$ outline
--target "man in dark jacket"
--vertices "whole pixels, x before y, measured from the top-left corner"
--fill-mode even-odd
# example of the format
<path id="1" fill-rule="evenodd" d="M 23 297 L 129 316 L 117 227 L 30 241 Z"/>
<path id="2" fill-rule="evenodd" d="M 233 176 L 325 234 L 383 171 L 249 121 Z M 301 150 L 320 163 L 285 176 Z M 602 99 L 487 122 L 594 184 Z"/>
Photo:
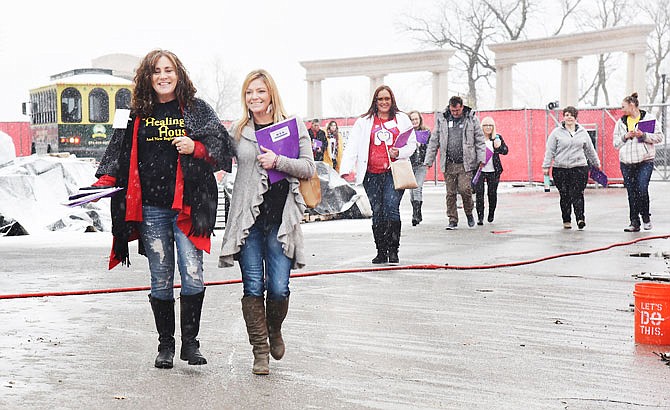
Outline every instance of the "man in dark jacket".
<path id="1" fill-rule="evenodd" d="M 326 135 L 324 131 L 320 129 L 320 119 L 313 119 L 311 122 L 311 127 L 308 131 L 310 137 L 312 141 L 313 156 L 315 161 L 324 161 L 324 153 L 327 148 L 328 141 Z"/>

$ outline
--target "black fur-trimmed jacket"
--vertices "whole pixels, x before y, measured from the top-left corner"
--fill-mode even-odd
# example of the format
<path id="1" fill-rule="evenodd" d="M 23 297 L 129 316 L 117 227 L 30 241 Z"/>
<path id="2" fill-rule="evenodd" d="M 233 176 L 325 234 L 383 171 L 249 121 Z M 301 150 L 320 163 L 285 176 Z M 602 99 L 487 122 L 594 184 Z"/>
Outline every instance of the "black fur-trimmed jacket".
<path id="1" fill-rule="evenodd" d="M 183 202 L 191 207 L 192 232 L 188 233 L 197 236 L 209 236 L 213 231 L 216 220 L 216 211 L 218 203 L 218 190 L 214 172 L 222 169 L 228 172 L 232 171 L 232 159 L 236 154 L 229 134 L 210 105 L 201 99 L 196 98 L 192 107 L 185 107 L 183 112 L 187 136 L 203 144 L 209 156 L 208 160 L 195 158 L 191 155 L 182 155 L 181 159 L 184 182 Z M 116 129 L 96 171 L 96 176 L 109 175 L 116 178 L 116 186 L 127 188 L 133 132 L 136 115 L 132 113 L 126 129 Z M 115 239 L 114 250 L 119 260 L 128 263 L 128 248 L 127 244 L 137 227 L 137 223 L 126 221 L 126 189 L 111 198 L 112 233 Z M 140 245 L 140 253 L 144 253 Z"/>

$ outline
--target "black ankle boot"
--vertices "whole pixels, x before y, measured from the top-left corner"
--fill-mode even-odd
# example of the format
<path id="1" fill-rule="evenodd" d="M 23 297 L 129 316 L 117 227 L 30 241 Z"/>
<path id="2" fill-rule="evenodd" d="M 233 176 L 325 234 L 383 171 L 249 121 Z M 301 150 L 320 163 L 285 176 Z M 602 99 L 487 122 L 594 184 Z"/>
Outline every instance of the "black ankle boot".
<path id="1" fill-rule="evenodd" d="M 154 298 L 149 295 L 150 302 L 154 316 L 156 327 L 159 334 L 159 339 L 158 354 L 155 360 L 155 367 L 160 368 L 169 369 L 173 367 L 173 359 L 175 352 L 175 341 L 174 337 L 175 327 L 174 300 L 162 300 Z"/>
<path id="2" fill-rule="evenodd" d="M 181 313 L 180 311 L 181 327 L 181 339 L 182 343 L 180 355 L 180 359 L 188 362 L 189 365 L 203 365 L 208 362 L 202 355 L 199 350 L 200 345 L 197 337 L 199 332 L 201 313 L 205 290 L 200 293 L 193 295 L 181 295 L 180 301 Z"/>

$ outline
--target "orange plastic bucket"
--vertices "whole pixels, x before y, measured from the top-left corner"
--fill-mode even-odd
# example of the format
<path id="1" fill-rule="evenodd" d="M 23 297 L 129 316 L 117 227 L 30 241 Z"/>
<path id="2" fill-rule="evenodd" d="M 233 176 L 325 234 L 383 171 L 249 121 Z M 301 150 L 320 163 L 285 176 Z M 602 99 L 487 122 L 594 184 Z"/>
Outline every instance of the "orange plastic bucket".
<path id="1" fill-rule="evenodd" d="M 640 344 L 661 345 L 670 345 L 670 284 L 647 282 L 644 282 L 635 284 L 635 289 L 633 293 L 635 298 L 635 342 Z"/>

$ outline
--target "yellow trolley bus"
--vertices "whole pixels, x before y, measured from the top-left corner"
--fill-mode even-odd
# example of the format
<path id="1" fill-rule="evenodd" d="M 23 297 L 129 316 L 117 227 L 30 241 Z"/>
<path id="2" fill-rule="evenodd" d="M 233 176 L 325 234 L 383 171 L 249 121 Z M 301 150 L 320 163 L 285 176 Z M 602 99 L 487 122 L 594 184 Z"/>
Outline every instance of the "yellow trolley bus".
<path id="1" fill-rule="evenodd" d="M 92 157 L 98 160 L 102 157 L 112 135 L 112 125 L 115 109 L 129 109 L 132 92 L 132 81 L 113 75 L 110 69 L 87 68 L 72 70 L 51 76 L 49 84 L 30 90 L 30 105 L 31 133 L 34 153 L 41 154 L 52 152 L 68 152 L 79 157 Z M 24 114 L 28 111 L 24 105 Z"/>

